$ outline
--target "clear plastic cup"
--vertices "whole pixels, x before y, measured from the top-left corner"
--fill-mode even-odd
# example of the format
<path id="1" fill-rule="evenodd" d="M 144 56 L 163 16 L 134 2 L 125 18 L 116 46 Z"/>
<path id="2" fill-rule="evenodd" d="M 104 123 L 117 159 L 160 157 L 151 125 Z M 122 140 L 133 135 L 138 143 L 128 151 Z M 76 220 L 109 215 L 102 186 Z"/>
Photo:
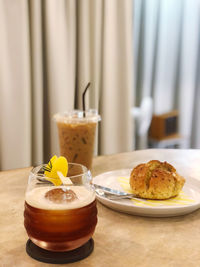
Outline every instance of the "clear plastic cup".
<path id="1" fill-rule="evenodd" d="M 62 113 L 58 113 L 53 116 L 57 124 L 59 138 L 60 152 L 61 156 L 67 157 L 68 162 L 77 163 L 81 164 L 85 166 L 90 170 L 92 166 L 92 161 L 94 153 L 96 132 L 97 124 L 101 119 L 100 114 L 99 116 L 97 110 L 92 109 L 85 111 L 85 118 L 83 111 L 79 110 L 66 111 Z"/>

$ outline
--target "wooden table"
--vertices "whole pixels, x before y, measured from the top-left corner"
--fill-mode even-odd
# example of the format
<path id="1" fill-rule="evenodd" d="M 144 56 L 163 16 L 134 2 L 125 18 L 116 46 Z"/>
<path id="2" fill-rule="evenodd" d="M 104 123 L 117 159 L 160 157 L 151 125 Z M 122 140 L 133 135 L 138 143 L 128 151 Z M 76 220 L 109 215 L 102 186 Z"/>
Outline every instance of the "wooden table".
<path id="1" fill-rule="evenodd" d="M 115 267 L 129 266 L 146 267 L 182 267 L 186 266 L 195 267 L 200 266 L 200 210 L 184 216 L 165 218 L 154 218 L 134 216 L 116 212 L 98 203 L 98 224 L 94 235 L 95 247 L 93 253 L 87 258 L 77 263 L 67 264 L 67 266 L 100 267 L 114 266 Z M 53 266 L 47 264 L 41 263 L 34 260 L 27 255 L 25 251 L 25 245 L 27 240 L 27 236 L 23 224 L 23 220 L 24 198 L 28 175 L 30 168 L 1 172 L 0 177 L 1 184 L 0 189 L 0 266 Z M 93 170 L 93 176 L 103 172 L 123 168 L 132 168 L 134 161 L 141 162 L 153 159 L 166 160 L 174 164 L 177 170 L 191 175 L 200 179 L 200 150 L 150 150 L 145 150 L 108 156 L 101 156 L 94 159 Z"/>

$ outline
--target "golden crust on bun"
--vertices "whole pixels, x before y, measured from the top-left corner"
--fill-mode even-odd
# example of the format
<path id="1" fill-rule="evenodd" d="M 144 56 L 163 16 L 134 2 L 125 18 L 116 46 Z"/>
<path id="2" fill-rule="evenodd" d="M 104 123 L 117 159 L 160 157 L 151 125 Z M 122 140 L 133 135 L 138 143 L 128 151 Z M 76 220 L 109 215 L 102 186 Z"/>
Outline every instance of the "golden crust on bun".
<path id="1" fill-rule="evenodd" d="M 130 180 L 130 186 L 134 194 L 141 198 L 150 199 L 166 199 L 177 196 L 180 192 L 185 182 L 185 179 L 177 173 L 175 168 L 167 162 L 161 162 L 157 160 L 152 160 L 147 163 L 140 164 L 133 169 L 131 173 Z"/>

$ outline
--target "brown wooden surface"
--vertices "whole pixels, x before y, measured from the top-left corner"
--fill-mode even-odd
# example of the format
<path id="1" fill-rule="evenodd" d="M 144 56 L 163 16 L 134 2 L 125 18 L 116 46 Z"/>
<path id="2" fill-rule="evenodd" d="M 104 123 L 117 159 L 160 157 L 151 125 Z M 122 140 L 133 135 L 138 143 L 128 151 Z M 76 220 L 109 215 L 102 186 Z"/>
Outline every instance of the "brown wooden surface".
<path id="1" fill-rule="evenodd" d="M 154 139 L 161 140 L 167 138 L 169 135 L 166 131 L 169 126 L 168 123 L 172 124 L 169 121 L 167 124 L 167 119 L 175 117 L 176 119 L 176 124 L 172 126 L 175 127 L 174 128 L 170 135 L 172 135 L 177 133 L 178 119 L 178 112 L 177 110 L 173 110 L 173 111 L 161 114 L 160 115 L 154 114 L 153 115 L 151 123 L 149 132 L 149 136 Z M 171 126 L 173 125 L 169 125 Z"/>
<path id="2" fill-rule="evenodd" d="M 94 236 L 95 248 L 92 254 L 87 258 L 78 263 L 68 264 L 65 266 L 81 266 L 85 267 L 96 266 L 100 266 L 104 267 L 109 266 L 119 267 L 123 266 L 152 267 L 156 266 L 179 267 L 189 266 L 194 267 L 200 266 L 200 209 L 187 215 L 177 217 L 165 218 L 153 218 L 134 216 L 116 212 L 98 203 L 98 224 Z M 0 172 L 0 182 L 1 180 L 0 192 L 0 266 L 54 266 L 35 261 L 28 256 L 25 251 L 25 246 L 27 238 L 23 223 L 24 196 L 29 172 L 31 168 L 27 168 L 3 172 Z M 93 169 L 92 173 L 95 175 L 107 171 L 124 168 L 132 168 L 134 162 L 138 163 L 152 159 L 166 160 L 175 165 L 179 172 L 196 177 L 200 179 L 200 150 L 144 150 L 115 155 L 105 156 L 101 156 L 94 159 Z"/>

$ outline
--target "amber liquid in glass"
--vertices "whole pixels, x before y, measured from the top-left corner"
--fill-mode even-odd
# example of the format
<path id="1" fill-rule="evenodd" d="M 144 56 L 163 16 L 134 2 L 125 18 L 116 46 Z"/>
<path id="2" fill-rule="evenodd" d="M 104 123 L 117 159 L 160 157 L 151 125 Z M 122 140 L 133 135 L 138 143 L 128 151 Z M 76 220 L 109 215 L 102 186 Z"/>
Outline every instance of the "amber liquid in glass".
<path id="1" fill-rule="evenodd" d="M 25 201 L 24 221 L 24 225 L 26 229 L 28 235 L 32 242 L 44 249 L 54 251 L 67 251 L 72 250 L 79 247 L 85 243 L 90 239 L 94 232 L 97 221 L 97 216 L 96 199 L 92 203 L 84 207 L 68 210 L 47 210 L 36 208 L 31 206 Z"/>

